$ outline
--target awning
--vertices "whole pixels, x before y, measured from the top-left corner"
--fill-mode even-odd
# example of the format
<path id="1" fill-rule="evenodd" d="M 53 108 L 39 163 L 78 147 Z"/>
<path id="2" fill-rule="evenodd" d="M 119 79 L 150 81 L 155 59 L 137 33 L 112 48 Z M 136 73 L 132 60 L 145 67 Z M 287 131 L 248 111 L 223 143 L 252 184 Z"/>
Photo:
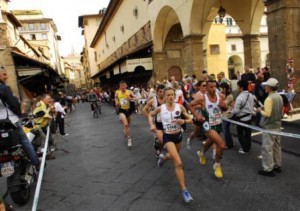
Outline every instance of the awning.
<path id="1" fill-rule="evenodd" d="M 38 74 L 42 72 L 43 70 L 40 68 L 32 68 L 30 69 L 17 69 L 18 73 L 18 76 L 30 76 Z"/>
<path id="2" fill-rule="evenodd" d="M 41 68 L 46 70 L 50 72 L 55 75 L 59 76 L 59 74 L 49 65 L 45 63 L 33 58 L 23 54 L 15 50 L 11 50 L 11 52 L 14 58 L 15 64 L 17 67 L 21 67 L 21 68 L 26 67 L 29 69 Z"/>

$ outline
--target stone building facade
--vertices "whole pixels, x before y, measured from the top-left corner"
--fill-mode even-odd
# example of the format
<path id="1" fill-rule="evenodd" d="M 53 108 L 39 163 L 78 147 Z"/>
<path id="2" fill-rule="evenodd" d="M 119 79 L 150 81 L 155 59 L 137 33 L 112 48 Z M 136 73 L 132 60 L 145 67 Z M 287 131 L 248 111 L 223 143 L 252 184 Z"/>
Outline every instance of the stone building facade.
<path id="1" fill-rule="evenodd" d="M 145 36 L 145 41 L 151 44 L 151 55 L 153 62 L 153 81 L 168 78 L 171 74 L 180 77 L 193 74 L 200 78 L 201 72 L 205 67 L 205 50 L 208 34 L 215 17 L 219 16 L 218 12 L 221 7 L 235 20 L 240 30 L 243 47 L 243 65 L 256 68 L 265 66 L 267 62 L 263 62 L 267 56 L 262 56 L 261 40 L 262 34 L 260 30 L 262 17 L 266 14 L 269 28 L 269 58 L 268 62 L 271 66 L 272 76 L 282 79 L 280 85 L 283 89 L 286 85 L 286 76 L 285 69 L 287 58 L 292 57 L 294 61 L 295 75 L 299 79 L 299 44 L 300 0 L 268 0 L 264 1 L 256 0 L 243 1 L 239 0 L 182 0 L 162 1 L 158 0 L 146 1 L 124 1 L 116 0 L 110 2 L 102 22 L 91 45 L 97 53 L 98 74 L 93 77 L 104 75 L 111 77 L 116 65 L 122 66 L 120 61 L 126 57 L 132 52 L 137 52 L 141 47 L 137 33 L 149 24 L 151 33 Z M 131 50 L 131 39 L 136 40 L 133 44 L 135 50 Z M 299 92 L 300 84 L 298 79 L 295 88 Z M 142 18 L 137 14 L 143 14 Z"/>
<path id="2" fill-rule="evenodd" d="M 53 91 L 60 82 L 60 78 L 57 72 L 52 67 L 48 65 L 48 59 L 31 45 L 19 32 L 18 28 L 23 26 L 13 13 L 6 10 L 0 10 L 0 18 L 0 65 L 6 67 L 8 74 L 8 83 L 14 94 L 22 100 L 26 100 L 47 92 L 49 93 Z M 2 8 L 7 8 L 7 4 L 3 6 L 3 2 L 6 3 L 9 1 L 1 1 Z"/>

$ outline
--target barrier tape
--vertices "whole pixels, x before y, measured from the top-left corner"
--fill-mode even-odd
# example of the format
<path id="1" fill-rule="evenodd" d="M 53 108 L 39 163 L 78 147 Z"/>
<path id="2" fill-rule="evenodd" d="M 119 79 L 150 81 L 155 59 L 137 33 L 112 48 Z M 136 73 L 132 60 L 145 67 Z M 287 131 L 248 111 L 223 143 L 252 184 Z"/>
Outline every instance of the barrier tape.
<path id="1" fill-rule="evenodd" d="M 282 132 L 271 130 L 264 129 L 256 126 L 246 124 L 241 122 L 235 121 L 231 119 L 225 118 L 223 116 L 222 120 L 238 125 L 252 129 L 265 133 L 268 133 L 269 134 L 282 136 L 294 138 L 300 138 L 300 134 L 296 134 L 284 132 Z"/>
<path id="2" fill-rule="evenodd" d="M 32 211 L 36 211 L 37 209 L 38 202 L 39 198 L 40 192 L 42 181 L 44 170 L 45 163 L 47 152 L 48 145 L 50 132 L 50 123 L 49 126 L 47 128 L 46 140 L 45 141 L 44 150 L 42 160 L 40 167 L 38 179 L 35 192 L 33 204 L 32 209 Z"/>

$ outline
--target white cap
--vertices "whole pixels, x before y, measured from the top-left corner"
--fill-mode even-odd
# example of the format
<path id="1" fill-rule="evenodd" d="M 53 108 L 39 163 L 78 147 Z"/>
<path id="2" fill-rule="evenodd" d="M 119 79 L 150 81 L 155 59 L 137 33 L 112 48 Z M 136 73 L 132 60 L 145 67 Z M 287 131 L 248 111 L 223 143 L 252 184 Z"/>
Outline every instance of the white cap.
<path id="1" fill-rule="evenodd" d="M 267 81 L 262 83 L 262 86 L 264 86 L 277 87 L 279 83 L 278 80 L 277 80 L 274 78 L 269 78 Z"/>

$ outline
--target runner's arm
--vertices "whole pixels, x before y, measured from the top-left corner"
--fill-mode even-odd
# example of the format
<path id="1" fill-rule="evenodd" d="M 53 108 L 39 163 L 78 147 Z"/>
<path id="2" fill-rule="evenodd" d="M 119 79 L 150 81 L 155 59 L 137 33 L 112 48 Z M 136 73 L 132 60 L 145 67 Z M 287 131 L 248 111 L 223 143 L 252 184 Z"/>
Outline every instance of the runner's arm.
<path id="1" fill-rule="evenodd" d="M 159 107 L 157 108 L 153 111 L 150 112 L 148 116 L 148 120 L 150 127 L 151 131 L 155 132 L 156 131 L 156 127 L 153 120 L 153 116 L 157 115 L 159 112 L 160 114 L 161 108 Z"/>
<path id="2" fill-rule="evenodd" d="M 197 99 L 195 99 L 188 104 L 187 105 L 188 108 L 191 112 L 196 118 L 199 122 L 200 121 L 204 122 L 205 120 L 205 118 L 196 111 L 196 106 L 197 108 L 199 104 L 201 107 L 201 104 L 204 99 L 204 97 L 202 96 Z"/>
<path id="3" fill-rule="evenodd" d="M 116 107 L 119 106 L 118 96 L 118 92 L 116 90 L 114 101 L 115 99 L 115 105 Z"/>
<path id="4" fill-rule="evenodd" d="M 148 103 L 144 106 L 143 111 L 143 113 L 145 116 L 147 118 L 149 114 L 151 108 L 153 104 L 153 99 L 151 99 L 151 100 L 147 102 Z"/>
<path id="5" fill-rule="evenodd" d="M 185 108 L 181 105 L 180 106 L 182 115 L 186 118 L 184 119 L 180 119 L 184 122 L 181 122 L 181 125 L 185 123 L 186 123 L 190 124 L 193 123 L 191 118 L 190 117 L 190 116 L 187 112 Z"/>
<path id="6" fill-rule="evenodd" d="M 130 93 L 129 97 L 130 95 L 130 100 L 138 101 L 136 100 L 140 99 L 135 95 L 134 94 L 131 90 Z"/>

